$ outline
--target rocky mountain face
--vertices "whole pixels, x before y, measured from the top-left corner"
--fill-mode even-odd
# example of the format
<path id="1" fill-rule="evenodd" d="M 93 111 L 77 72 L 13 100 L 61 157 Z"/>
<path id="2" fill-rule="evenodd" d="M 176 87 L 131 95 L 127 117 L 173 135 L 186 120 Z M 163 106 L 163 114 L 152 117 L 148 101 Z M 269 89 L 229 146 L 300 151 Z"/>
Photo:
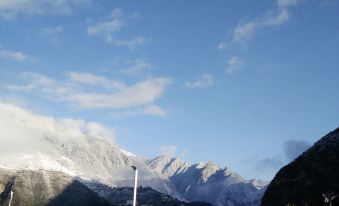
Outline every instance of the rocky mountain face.
<path id="1" fill-rule="evenodd" d="M 91 190 L 78 180 L 66 174 L 60 172 L 46 171 L 41 170 L 39 171 L 26 171 L 22 170 L 18 171 L 14 170 L 6 170 L 0 169 L 0 206 L 8 206 L 11 198 L 11 192 L 13 192 L 12 196 L 11 205 L 16 206 L 28 206 L 51 205 L 55 206 L 68 205 L 73 205 L 77 206 L 86 205 L 90 205 L 107 206 L 111 204 L 107 201 Z"/>
<path id="2" fill-rule="evenodd" d="M 10 201 L 12 206 L 42 206 L 46 205 L 53 206 L 63 206 L 67 205 L 78 206 L 110 206 L 131 205 L 130 202 L 132 198 L 133 188 L 127 187 L 111 187 L 98 182 L 91 182 L 70 176 L 61 172 L 40 170 L 36 171 L 26 170 L 2 170 L 0 172 L 0 206 L 8 206 Z M 148 187 L 139 187 L 137 199 L 139 205 L 167 206 L 178 206 L 182 205 L 201 206 L 212 206 L 206 203 L 193 202 L 187 203 L 179 200 Z"/>
<path id="3" fill-rule="evenodd" d="M 193 201 L 205 201 L 217 206 L 256 206 L 260 205 L 260 200 L 265 190 L 265 183 L 257 180 L 252 180 L 248 181 L 244 179 L 238 174 L 229 170 L 228 168 L 221 168 L 212 162 L 195 164 L 192 165 L 177 158 L 174 158 L 163 156 L 147 161 L 149 167 L 165 176 L 169 178 L 171 182 L 177 190 L 186 200 Z"/>
<path id="4" fill-rule="evenodd" d="M 289 164 L 281 169 L 276 175 L 268 187 L 262 199 L 262 206 L 286 206 L 287 204 L 299 206 L 303 206 L 305 205 L 312 206 L 333 205 L 331 206 L 339 205 L 339 128 L 338 128 L 322 138 L 309 149 Z"/>
<path id="5" fill-rule="evenodd" d="M 133 187 L 134 175 L 131 165 L 135 165 L 139 171 L 139 185 L 153 188 L 160 192 L 180 198 L 180 196 L 168 179 L 160 176 L 157 172 L 153 171 L 147 166 L 143 160 L 132 156 L 127 156 L 117 148 L 104 141 L 97 141 L 87 145 L 85 144 L 78 144 L 72 143 L 60 145 L 56 144 L 54 149 L 48 152 L 40 151 L 36 151 L 29 153 L 21 153 L 10 155 L 6 155 L 6 157 L 0 157 L 0 168 L 8 169 L 37 171 L 41 170 L 61 172 L 73 177 L 79 177 L 84 180 L 94 181 L 114 187 Z"/>

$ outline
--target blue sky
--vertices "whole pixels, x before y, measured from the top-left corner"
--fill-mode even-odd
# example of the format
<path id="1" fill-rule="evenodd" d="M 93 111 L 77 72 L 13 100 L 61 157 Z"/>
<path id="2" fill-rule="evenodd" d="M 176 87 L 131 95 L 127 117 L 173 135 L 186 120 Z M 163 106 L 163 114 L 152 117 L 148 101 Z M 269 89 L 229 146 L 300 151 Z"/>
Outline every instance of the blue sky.
<path id="1" fill-rule="evenodd" d="M 174 155 L 191 162 L 212 160 L 222 166 L 227 166 L 247 178 L 270 179 L 280 167 L 291 160 L 291 154 L 296 154 L 339 125 L 339 2 L 335 0 L 263 0 L 259 2 L 241 0 L 233 1 L 110 1 L 73 0 L 67 1 L 26 0 L 1 0 L 0 5 L 0 95 L 1 101 L 19 105 L 35 113 L 61 118 L 66 117 L 101 123 L 115 130 L 117 144 L 123 148 L 140 155 L 152 157 L 162 154 Z"/>

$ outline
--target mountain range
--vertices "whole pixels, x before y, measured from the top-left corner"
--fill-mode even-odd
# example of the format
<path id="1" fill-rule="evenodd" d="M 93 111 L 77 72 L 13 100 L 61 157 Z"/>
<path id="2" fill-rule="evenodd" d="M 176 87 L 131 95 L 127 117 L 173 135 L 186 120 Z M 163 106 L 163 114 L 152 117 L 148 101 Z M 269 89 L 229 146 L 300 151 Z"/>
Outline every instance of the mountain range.
<path id="1" fill-rule="evenodd" d="M 203 201 L 218 206 L 258 206 L 267 183 L 257 180 L 246 180 L 236 173 L 226 168 L 221 168 L 212 162 L 195 164 L 191 164 L 176 158 L 162 156 L 154 159 L 148 160 L 121 149 L 109 138 L 109 131 L 97 124 L 84 122 L 83 120 L 63 119 L 56 119 L 40 115 L 36 115 L 19 107 L 8 104 L 0 103 L 0 137 L 5 144 L 0 144 L 0 203 L 5 204 L 9 197 L 8 188 L 14 188 L 13 205 L 44 205 L 51 204 L 54 199 L 59 198 L 59 203 L 78 197 L 86 197 L 84 201 L 91 203 L 87 198 L 102 204 L 116 204 L 116 198 L 111 198 L 118 195 L 119 188 L 131 188 L 133 184 L 133 175 L 132 164 L 139 169 L 139 185 L 145 188 L 152 188 L 154 198 L 159 194 L 168 195 L 175 201 Z M 66 197 L 63 191 L 68 191 Z M 123 202 L 128 200 L 128 194 Z"/>
<path id="2" fill-rule="evenodd" d="M 211 161 L 206 163 L 190 164 L 177 158 L 174 158 L 163 156 L 147 161 L 148 164 L 151 168 L 169 179 L 176 189 L 186 200 L 193 201 L 205 201 L 217 206 L 251 206 L 260 205 L 260 200 L 266 188 L 267 182 L 253 179 L 254 180 L 246 180 L 236 173 L 226 168 L 222 168 Z"/>

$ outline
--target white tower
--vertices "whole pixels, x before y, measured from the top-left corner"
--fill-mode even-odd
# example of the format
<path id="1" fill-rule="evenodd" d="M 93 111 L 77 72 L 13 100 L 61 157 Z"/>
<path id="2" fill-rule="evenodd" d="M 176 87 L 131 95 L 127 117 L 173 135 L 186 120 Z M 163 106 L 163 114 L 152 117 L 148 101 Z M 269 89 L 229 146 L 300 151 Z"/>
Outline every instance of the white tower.
<path id="1" fill-rule="evenodd" d="M 14 193 L 11 189 L 10 195 L 9 206 L 11 206 L 11 204 L 13 197 Z"/>
<path id="2" fill-rule="evenodd" d="M 134 166 L 132 166 L 133 169 L 135 173 L 134 183 L 134 187 L 133 200 L 133 206 L 136 206 L 137 196 L 137 185 L 138 171 L 136 167 Z"/>

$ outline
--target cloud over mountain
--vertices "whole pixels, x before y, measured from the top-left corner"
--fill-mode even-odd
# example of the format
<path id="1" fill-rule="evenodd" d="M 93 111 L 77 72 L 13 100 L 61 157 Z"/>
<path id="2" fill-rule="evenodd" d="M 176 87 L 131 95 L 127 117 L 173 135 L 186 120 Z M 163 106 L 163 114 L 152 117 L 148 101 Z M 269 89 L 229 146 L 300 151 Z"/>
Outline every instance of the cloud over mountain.
<path id="1" fill-rule="evenodd" d="M 0 102 L 0 111 L 1 137 L 1 141 L 5 143 L 0 145 L 0 154 L 3 155 L 9 153 L 32 151 L 36 149 L 42 149 L 48 151 L 50 145 L 45 142 L 54 141 L 60 143 L 68 142 L 72 142 L 72 141 L 85 144 L 97 138 L 106 140 L 113 143 L 115 136 L 115 131 L 100 124 L 95 122 L 87 122 L 81 119 L 72 119 L 68 118 L 56 119 L 49 116 L 37 115 L 14 105 Z"/>

